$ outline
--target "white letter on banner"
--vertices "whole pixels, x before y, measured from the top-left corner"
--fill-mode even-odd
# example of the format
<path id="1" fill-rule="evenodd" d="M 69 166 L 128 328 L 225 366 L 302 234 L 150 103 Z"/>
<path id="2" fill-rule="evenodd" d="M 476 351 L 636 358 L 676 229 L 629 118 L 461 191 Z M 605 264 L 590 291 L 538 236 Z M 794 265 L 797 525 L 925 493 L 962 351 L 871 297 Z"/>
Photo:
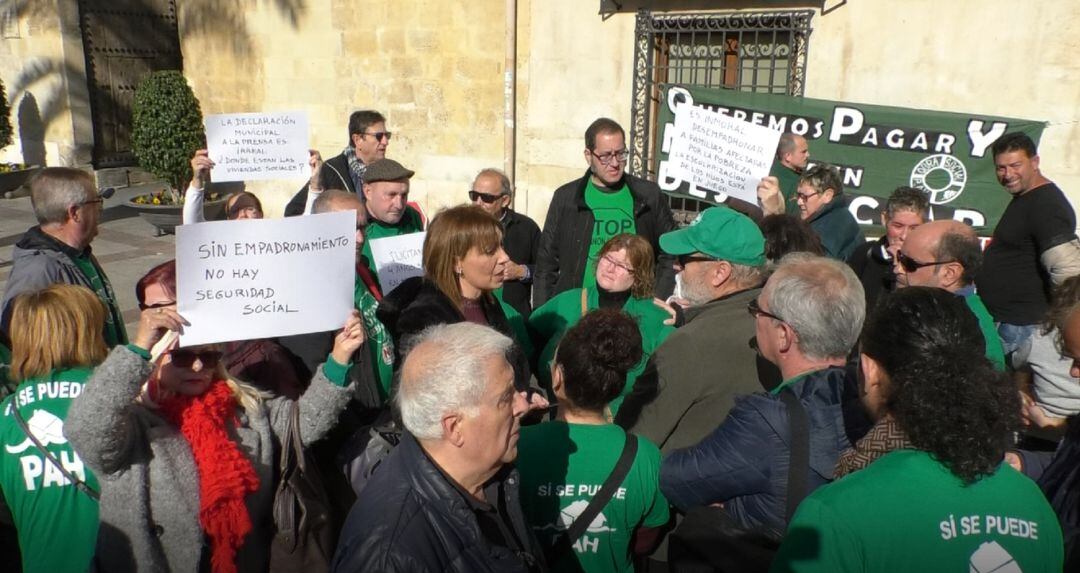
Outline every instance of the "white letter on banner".
<path id="1" fill-rule="evenodd" d="M 863 126 L 864 118 L 863 113 L 857 109 L 839 106 L 835 108 L 830 130 L 829 142 L 839 142 L 841 136 L 855 134 L 859 132 Z"/>
<path id="2" fill-rule="evenodd" d="M 982 131 L 984 122 L 976 119 L 969 120 L 968 130 L 969 140 L 971 144 L 971 157 L 984 157 L 987 148 L 1002 135 L 1006 132 L 1007 127 L 1007 123 L 1003 122 L 994 122 L 991 126 L 989 132 L 984 134 Z"/>

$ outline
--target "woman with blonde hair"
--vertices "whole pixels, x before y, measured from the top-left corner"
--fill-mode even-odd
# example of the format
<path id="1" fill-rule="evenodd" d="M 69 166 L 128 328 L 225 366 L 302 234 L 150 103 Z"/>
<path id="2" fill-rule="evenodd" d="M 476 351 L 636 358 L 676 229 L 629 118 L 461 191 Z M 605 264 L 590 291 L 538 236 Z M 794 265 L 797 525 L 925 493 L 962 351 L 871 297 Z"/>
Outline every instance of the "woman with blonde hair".
<path id="1" fill-rule="evenodd" d="M 337 423 L 338 415 L 352 397 L 346 375 L 351 355 L 365 340 L 360 318 L 354 311 L 346 321 L 325 364 L 317 370 L 310 386 L 296 402 L 285 397 L 270 398 L 257 388 L 228 376 L 218 344 L 179 348 L 170 339 L 187 324 L 173 306 L 148 304 L 141 314 L 138 331 L 131 344 L 115 348 L 97 370 L 71 408 L 66 435 L 89 467 L 102 477 L 100 512 L 103 525 L 97 537 L 96 559 L 99 570 L 240 571 L 267 571 L 273 528 L 271 516 L 279 444 L 283 444 L 295 402 L 298 413 L 298 430 L 305 447 L 321 438 Z M 151 359 L 152 347 L 161 352 Z"/>
<path id="2" fill-rule="evenodd" d="M 557 347 L 564 333 L 578 322 L 586 312 L 601 308 L 622 310 L 635 319 L 643 342 L 644 353 L 641 361 L 629 370 L 623 387 L 609 404 L 610 414 L 614 416 L 651 355 L 675 328 L 663 323 L 671 316 L 653 302 L 654 272 L 654 251 L 646 239 L 636 234 L 618 234 L 606 242 L 597 255 L 595 287 L 570 289 L 557 295 L 535 310 L 528 320 L 534 344 L 540 350 L 537 375 L 543 387 L 550 388 L 551 382 L 550 366 Z"/>
<path id="3" fill-rule="evenodd" d="M 407 280 L 385 296 L 378 313 L 379 318 L 392 334 L 397 349 L 410 337 L 433 325 L 468 321 L 491 327 L 516 340 L 518 350 L 514 366 L 519 388 L 524 388 L 530 378 L 527 357 L 531 350 L 523 319 L 514 309 L 500 300 L 496 294 L 504 282 L 508 256 L 502 246 L 502 227 L 498 220 L 475 205 L 462 205 L 439 212 L 429 225 L 423 248 L 422 260 L 424 276 Z"/>
<path id="4" fill-rule="evenodd" d="M 55 284 L 39 291 L 24 293 L 15 299 L 11 323 L 12 354 L 11 377 L 20 384 L 15 392 L 0 404 L 0 440 L 5 446 L 0 453 L 0 488 L 14 518 L 24 571 L 82 571 L 87 569 L 93 556 L 98 525 L 97 479 L 73 450 L 64 435 L 64 422 L 73 399 L 80 394 L 94 367 L 104 359 L 107 349 L 103 336 L 105 309 L 96 295 L 84 286 Z M 65 550 L 56 550 L 61 543 Z"/>

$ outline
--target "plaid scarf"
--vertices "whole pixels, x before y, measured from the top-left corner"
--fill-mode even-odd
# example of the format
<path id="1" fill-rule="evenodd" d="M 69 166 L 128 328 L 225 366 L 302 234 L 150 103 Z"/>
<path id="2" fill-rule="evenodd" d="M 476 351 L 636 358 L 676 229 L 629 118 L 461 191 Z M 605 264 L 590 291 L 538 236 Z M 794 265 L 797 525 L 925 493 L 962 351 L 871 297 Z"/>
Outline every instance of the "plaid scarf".
<path id="1" fill-rule="evenodd" d="M 191 448 L 199 477 L 199 523 L 210 540 L 212 573 L 236 573 L 235 556 L 253 526 L 244 500 L 246 495 L 259 489 L 259 480 L 251 462 L 228 435 L 226 428 L 227 420 L 235 415 L 237 404 L 230 388 L 222 381 L 217 381 L 205 392 L 198 396 L 174 396 L 163 401 L 160 409 L 166 418 L 177 426 Z"/>
<path id="2" fill-rule="evenodd" d="M 914 447 L 891 416 L 886 415 L 879 419 L 866 435 L 855 444 L 853 448 L 849 448 L 840 454 L 837 465 L 834 471 L 834 478 L 838 479 L 843 476 L 866 467 L 879 458 L 892 451 L 902 449 L 910 449 Z"/>
<path id="3" fill-rule="evenodd" d="M 342 152 L 347 159 L 351 177 L 358 195 L 363 196 L 361 192 L 363 179 L 363 175 L 366 169 L 366 165 L 357 158 L 355 146 L 349 145 Z"/>

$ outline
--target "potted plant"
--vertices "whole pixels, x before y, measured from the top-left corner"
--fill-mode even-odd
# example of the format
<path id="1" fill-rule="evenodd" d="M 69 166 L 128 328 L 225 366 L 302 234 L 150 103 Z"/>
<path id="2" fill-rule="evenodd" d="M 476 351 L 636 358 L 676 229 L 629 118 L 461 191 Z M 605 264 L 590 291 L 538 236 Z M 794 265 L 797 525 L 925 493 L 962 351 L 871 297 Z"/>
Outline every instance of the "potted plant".
<path id="1" fill-rule="evenodd" d="M 13 192 L 19 188 L 39 168 L 35 166 L 30 166 L 20 163 L 0 163 L 0 193 L 7 197 L 13 196 Z M 13 141 L 13 130 L 10 120 L 10 109 L 7 99 L 4 84 L 0 80 L 0 148 L 8 147 Z"/>
<path id="2" fill-rule="evenodd" d="M 192 176 L 190 160 L 196 150 L 205 147 L 205 138 L 200 104 L 181 72 L 176 70 L 163 70 L 150 73 L 138 85 L 134 98 L 132 112 L 132 148 L 142 168 L 165 181 L 168 187 L 160 191 L 137 196 L 128 203 L 161 232 L 170 233 L 181 221 L 184 189 Z M 206 199 L 206 209 L 220 209 L 223 199 L 211 192 Z"/>

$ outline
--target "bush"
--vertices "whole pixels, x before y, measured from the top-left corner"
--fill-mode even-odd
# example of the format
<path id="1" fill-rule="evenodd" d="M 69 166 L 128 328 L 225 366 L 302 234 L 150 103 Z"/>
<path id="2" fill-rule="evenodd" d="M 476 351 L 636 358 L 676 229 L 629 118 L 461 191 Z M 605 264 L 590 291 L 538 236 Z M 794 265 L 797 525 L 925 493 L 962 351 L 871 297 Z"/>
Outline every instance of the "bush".
<path id="1" fill-rule="evenodd" d="M 136 91 L 133 104 L 132 148 L 142 168 L 168 182 L 174 193 L 179 192 L 191 178 L 190 159 L 196 150 L 205 147 L 205 137 L 200 104 L 181 73 L 175 70 L 154 71 L 141 81 Z"/>
<path id="2" fill-rule="evenodd" d="M 0 148 L 6 147 L 12 143 L 13 139 L 13 132 L 10 120 L 10 108 L 7 100 L 6 91 L 2 80 L 0 80 Z"/>

